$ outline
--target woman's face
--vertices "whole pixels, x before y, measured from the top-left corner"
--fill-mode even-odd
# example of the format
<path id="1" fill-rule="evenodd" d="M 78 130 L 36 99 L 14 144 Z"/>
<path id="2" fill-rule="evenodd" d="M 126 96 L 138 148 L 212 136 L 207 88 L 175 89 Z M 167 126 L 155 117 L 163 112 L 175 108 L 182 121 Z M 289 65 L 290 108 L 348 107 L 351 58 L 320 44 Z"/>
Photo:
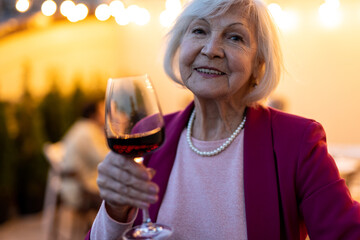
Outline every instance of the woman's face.
<path id="1" fill-rule="evenodd" d="M 255 64 L 257 47 L 254 27 L 241 14 L 241 8 L 236 5 L 223 15 L 212 18 L 208 18 L 196 19 L 191 22 L 184 36 L 179 49 L 179 64 L 181 77 L 186 87 L 192 91 L 198 98 L 213 99 L 227 99 L 232 98 L 236 100 L 242 99 L 249 91 L 250 84 L 249 80 L 256 71 L 257 65 Z"/>

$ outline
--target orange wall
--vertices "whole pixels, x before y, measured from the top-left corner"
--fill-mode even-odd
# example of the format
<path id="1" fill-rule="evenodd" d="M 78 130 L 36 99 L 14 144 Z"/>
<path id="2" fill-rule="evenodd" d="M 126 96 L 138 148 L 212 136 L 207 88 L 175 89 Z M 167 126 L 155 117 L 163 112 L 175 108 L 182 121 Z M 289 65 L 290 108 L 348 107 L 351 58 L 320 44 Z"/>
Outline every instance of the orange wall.
<path id="1" fill-rule="evenodd" d="M 290 112 L 313 118 L 322 123 L 327 133 L 328 141 L 334 143 L 343 143 L 360 144 L 360 136 L 360 94 L 360 1 L 346 1 L 341 8 L 344 14 L 341 26 L 333 29 L 327 29 L 318 24 L 317 9 L 308 3 L 298 10 L 303 20 L 295 31 L 282 32 L 282 40 L 287 72 L 276 93 L 287 98 Z"/>

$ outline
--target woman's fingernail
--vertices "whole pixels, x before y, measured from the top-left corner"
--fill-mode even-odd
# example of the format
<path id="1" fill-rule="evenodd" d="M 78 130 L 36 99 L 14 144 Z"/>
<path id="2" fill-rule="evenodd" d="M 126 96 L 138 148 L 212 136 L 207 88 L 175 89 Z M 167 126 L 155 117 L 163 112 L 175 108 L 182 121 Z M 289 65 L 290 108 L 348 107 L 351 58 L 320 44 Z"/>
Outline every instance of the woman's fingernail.
<path id="1" fill-rule="evenodd" d="M 150 178 L 148 172 L 146 172 L 142 174 L 143 179 L 146 180 L 150 180 Z"/>
<path id="2" fill-rule="evenodd" d="M 149 189 L 151 193 L 158 193 L 158 187 L 156 186 L 150 186 Z"/>
<path id="3" fill-rule="evenodd" d="M 152 195 L 148 197 L 148 200 L 151 202 L 156 202 L 158 199 L 159 198 L 155 195 L 156 196 Z"/>

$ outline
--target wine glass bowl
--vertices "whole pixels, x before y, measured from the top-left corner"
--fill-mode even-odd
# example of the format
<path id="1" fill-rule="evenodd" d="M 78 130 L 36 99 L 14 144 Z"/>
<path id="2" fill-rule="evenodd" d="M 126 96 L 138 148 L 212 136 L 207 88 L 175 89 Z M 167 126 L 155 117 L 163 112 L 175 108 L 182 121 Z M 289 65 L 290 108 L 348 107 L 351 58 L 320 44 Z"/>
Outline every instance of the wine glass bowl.
<path id="1" fill-rule="evenodd" d="M 165 137 L 163 116 L 159 105 L 155 91 L 148 75 L 133 76 L 120 78 L 110 78 L 107 85 L 105 101 L 105 132 L 109 148 L 116 153 L 132 158 L 137 162 L 142 164 L 143 156 L 147 153 L 155 150 L 160 147 L 163 142 Z M 143 209 L 143 224 L 135 227 L 124 233 L 123 239 L 165 239 L 171 235 L 172 231 L 170 227 L 163 225 L 152 223 L 148 213 L 148 209 Z"/>
<path id="2" fill-rule="evenodd" d="M 105 131 L 108 141 L 109 147 L 115 152 L 133 157 L 139 157 L 150 151 L 154 150 L 160 146 L 164 138 L 164 130 L 163 132 L 164 123 L 161 111 L 156 96 L 155 92 L 147 75 L 142 75 L 133 77 L 117 78 L 109 78 L 106 95 L 105 120 Z"/>

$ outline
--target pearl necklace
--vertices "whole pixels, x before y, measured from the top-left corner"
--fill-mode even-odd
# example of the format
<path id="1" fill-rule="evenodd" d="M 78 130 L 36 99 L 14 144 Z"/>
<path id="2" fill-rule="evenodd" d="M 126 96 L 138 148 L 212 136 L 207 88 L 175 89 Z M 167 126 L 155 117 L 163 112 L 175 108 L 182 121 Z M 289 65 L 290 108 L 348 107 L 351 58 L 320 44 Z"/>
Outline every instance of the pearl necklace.
<path id="1" fill-rule="evenodd" d="M 246 115 L 245 117 L 246 110 L 245 110 L 243 119 L 239 126 L 237 128 L 232 134 L 226 141 L 225 143 L 224 143 L 216 149 L 212 151 L 201 151 L 196 148 L 193 144 L 191 140 L 191 134 L 193 123 L 195 116 L 195 108 L 191 115 L 187 126 L 187 133 L 186 138 L 187 136 L 187 141 L 191 149 L 198 155 L 207 157 L 216 155 L 223 151 L 229 146 L 244 127 L 246 120 Z"/>

